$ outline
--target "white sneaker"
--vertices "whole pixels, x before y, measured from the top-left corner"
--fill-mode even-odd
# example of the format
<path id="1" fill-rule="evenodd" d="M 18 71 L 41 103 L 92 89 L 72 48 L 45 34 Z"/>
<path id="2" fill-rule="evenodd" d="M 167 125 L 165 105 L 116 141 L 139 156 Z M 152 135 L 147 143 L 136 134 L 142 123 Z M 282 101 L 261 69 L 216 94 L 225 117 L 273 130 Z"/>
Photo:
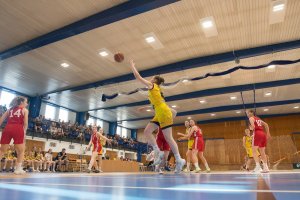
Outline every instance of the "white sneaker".
<path id="1" fill-rule="evenodd" d="M 160 174 L 164 174 L 164 172 L 160 167 L 158 171 L 159 173 Z"/>
<path id="2" fill-rule="evenodd" d="M 210 173 L 211 172 L 210 168 L 208 168 L 204 171 L 207 173 Z"/>
<path id="3" fill-rule="evenodd" d="M 197 168 L 193 171 L 196 173 L 197 173 L 201 172 L 201 169 L 199 168 Z"/>
<path id="4" fill-rule="evenodd" d="M 25 174 L 26 172 L 24 170 L 20 169 L 21 170 L 16 170 L 15 169 L 14 174 L 19 175 Z"/>
<path id="5" fill-rule="evenodd" d="M 164 156 L 164 152 L 162 151 L 157 151 L 156 153 L 155 151 L 154 158 L 154 163 L 152 164 L 153 166 L 160 165 L 163 160 Z"/>
<path id="6" fill-rule="evenodd" d="M 259 173 L 263 171 L 262 170 L 260 166 L 256 166 L 254 170 L 251 172 L 255 173 Z"/>
<path id="7" fill-rule="evenodd" d="M 183 160 L 182 157 L 180 160 L 176 161 L 176 165 L 174 173 L 179 173 L 183 170 L 182 169 L 184 166 L 186 162 L 184 158 Z"/>
<path id="8" fill-rule="evenodd" d="M 185 173 L 190 173 L 190 170 L 186 168 L 182 171 Z"/>

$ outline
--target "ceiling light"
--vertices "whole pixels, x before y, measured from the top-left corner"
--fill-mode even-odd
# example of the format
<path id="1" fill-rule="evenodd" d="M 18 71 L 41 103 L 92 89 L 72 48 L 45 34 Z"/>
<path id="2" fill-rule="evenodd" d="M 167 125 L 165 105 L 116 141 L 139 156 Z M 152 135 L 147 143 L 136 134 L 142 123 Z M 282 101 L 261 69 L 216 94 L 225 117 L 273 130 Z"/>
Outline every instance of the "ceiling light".
<path id="1" fill-rule="evenodd" d="M 150 112 L 151 112 L 151 109 L 148 109 L 145 111 Z"/>
<path id="2" fill-rule="evenodd" d="M 266 92 L 265 95 L 266 96 L 271 96 L 272 94 L 272 92 L 268 91 L 270 92 Z"/>
<path id="3" fill-rule="evenodd" d="M 175 105 L 170 106 L 173 108 L 174 108 L 178 107 Z"/>
<path id="4" fill-rule="evenodd" d="M 242 112 L 240 111 L 236 111 L 237 114 L 240 114 Z"/>
<path id="5" fill-rule="evenodd" d="M 231 96 L 230 99 L 232 100 L 236 100 L 238 98 L 235 96 Z"/>
<path id="6" fill-rule="evenodd" d="M 191 119 L 190 115 L 188 118 L 187 116 L 187 119 Z"/>
<path id="7" fill-rule="evenodd" d="M 215 116 L 217 114 L 212 113 L 211 116 Z"/>
<path id="8" fill-rule="evenodd" d="M 69 67 L 70 65 L 69 64 L 64 62 L 65 63 L 61 63 L 61 66 L 65 68 Z"/>
<path id="9" fill-rule="evenodd" d="M 266 68 L 271 69 L 273 69 L 277 66 L 275 65 L 270 65 Z"/>
<path id="10" fill-rule="evenodd" d="M 266 108 L 267 109 L 262 110 L 266 112 L 270 110 Z"/>
<path id="11" fill-rule="evenodd" d="M 284 4 L 279 4 L 274 6 L 273 7 L 273 12 L 277 12 L 283 10 L 285 6 Z"/>
<path id="12" fill-rule="evenodd" d="M 207 101 L 203 100 L 198 101 L 202 104 L 207 103 L 205 102 Z"/>
<path id="13" fill-rule="evenodd" d="M 213 26 L 213 22 L 211 20 L 207 20 L 202 22 L 202 27 L 206 29 L 209 28 L 211 28 Z"/>
<path id="14" fill-rule="evenodd" d="M 145 39 L 147 43 L 150 43 L 155 42 L 155 38 L 153 36 L 149 36 L 151 37 L 148 37 Z"/>
<path id="15" fill-rule="evenodd" d="M 182 80 L 183 83 L 186 83 L 190 81 L 187 79 Z"/>
<path id="16" fill-rule="evenodd" d="M 299 106 L 295 106 L 294 109 L 299 109 Z"/>
<path id="17" fill-rule="evenodd" d="M 100 53 L 99 51 L 99 55 L 101 55 L 103 57 L 109 56 L 107 55 L 109 54 L 105 51 L 101 51 Z"/>

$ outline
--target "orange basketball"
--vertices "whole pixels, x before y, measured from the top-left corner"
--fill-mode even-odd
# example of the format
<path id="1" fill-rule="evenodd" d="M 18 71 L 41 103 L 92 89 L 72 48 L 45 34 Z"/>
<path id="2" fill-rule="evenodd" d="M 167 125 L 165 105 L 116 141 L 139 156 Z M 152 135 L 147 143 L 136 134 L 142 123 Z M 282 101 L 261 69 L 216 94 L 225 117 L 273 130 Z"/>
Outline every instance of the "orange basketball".
<path id="1" fill-rule="evenodd" d="M 124 55 L 121 53 L 117 53 L 114 55 L 114 59 L 115 61 L 120 63 L 121 62 L 124 60 Z"/>

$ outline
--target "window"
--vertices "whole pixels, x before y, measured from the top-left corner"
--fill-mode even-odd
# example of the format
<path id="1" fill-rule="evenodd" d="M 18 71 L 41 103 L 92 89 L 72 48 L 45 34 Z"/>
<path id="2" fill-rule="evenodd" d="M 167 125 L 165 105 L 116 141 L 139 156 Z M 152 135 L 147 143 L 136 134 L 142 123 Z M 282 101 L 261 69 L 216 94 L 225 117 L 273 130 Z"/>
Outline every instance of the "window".
<path id="1" fill-rule="evenodd" d="M 5 108 L 9 108 L 9 105 L 11 102 L 16 96 L 16 95 L 10 92 L 9 92 L 2 90 L 1 92 L 0 105 L 5 106 L 7 107 Z"/>
<path id="2" fill-rule="evenodd" d="M 67 122 L 68 122 L 68 111 L 62 108 L 60 108 L 59 111 L 59 118 L 61 121 L 62 123 L 62 121 Z"/>
<path id="3" fill-rule="evenodd" d="M 91 117 L 89 117 L 89 118 L 86 122 L 86 124 L 87 126 L 92 125 L 96 124 L 95 123 L 95 119 Z"/>
<path id="4" fill-rule="evenodd" d="M 122 135 L 120 136 L 127 138 L 128 136 L 128 129 L 124 128 L 122 128 Z"/>
<path id="5" fill-rule="evenodd" d="M 46 105 L 45 112 L 45 118 L 47 119 L 54 120 L 55 118 L 55 107 L 48 105 Z"/>
<path id="6" fill-rule="evenodd" d="M 117 126 L 116 134 L 121 136 L 122 132 L 122 128 L 119 126 Z"/>
<path id="7" fill-rule="evenodd" d="M 96 125 L 101 127 L 102 128 L 103 128 L 103 124 L 104 124 L 102 120 L 97 119 L 96 124 Z"/>

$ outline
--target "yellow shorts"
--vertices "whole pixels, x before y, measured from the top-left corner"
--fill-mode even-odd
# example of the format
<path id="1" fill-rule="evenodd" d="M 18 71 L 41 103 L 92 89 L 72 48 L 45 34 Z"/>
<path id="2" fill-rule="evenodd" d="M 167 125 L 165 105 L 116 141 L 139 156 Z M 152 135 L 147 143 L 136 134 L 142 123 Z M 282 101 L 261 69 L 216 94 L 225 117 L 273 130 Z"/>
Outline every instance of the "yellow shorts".
<path id="1" fill-rule="evenodd" d="M 247 148 L 246 152 L 247 150 L 247 155 L 249 158 L 253 158 L 253 152 L 252 148 Z M 260 156 L 260 154 L 257 150 L 257 155 Z"/>
<path id="2" fill-rule="evenodd" d="M 194 140 L 188 140 L 188 149 L 191 150 L 192 150 L 192 147 L 194 143 Z"/>
<path id="3" fill-rule="evenodd" d="M 164 103 L 156 107 L 155 108 L 155 115 L 151 122 L 156 124 L 160 126 L 161 129 L 167 128 L 172 126 L 173 124 L 173 118 L 172 113 L 170 109 L 167 105 L 167 104 Z"/>

